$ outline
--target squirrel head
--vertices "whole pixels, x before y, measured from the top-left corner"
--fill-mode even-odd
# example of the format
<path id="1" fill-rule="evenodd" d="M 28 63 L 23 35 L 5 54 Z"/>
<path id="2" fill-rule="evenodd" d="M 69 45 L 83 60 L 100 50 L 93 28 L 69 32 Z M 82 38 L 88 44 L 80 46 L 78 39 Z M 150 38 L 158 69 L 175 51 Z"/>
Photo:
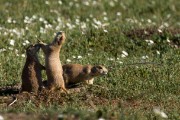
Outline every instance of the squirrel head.
<path id="1" fill-rule="evenodd" d="M 101 65 L 96 65 L 98 66 L 93 66 L 91 69 L 91 73 L 93 76 L 106 75 L 108 72 L 107 68 L 105 68 L 105 67 Z"/>
<path id="2" fill-rule="evenodd" d="M 65 33 L 62 31 L 58 32 L 57 32 L 53 42 L 54 45 L 61 46 L 64 42 L 66 38 Z"/>
<path id="3" fill-rule="evenodd" d="M 39 51 L 40 47 L 40 45 L 38 44 L 32 44 L 34 45 L 29 45 L 26 49 L 26 55 L 31 57 L 35 57 L 36 56 L 38 51 Z"/>

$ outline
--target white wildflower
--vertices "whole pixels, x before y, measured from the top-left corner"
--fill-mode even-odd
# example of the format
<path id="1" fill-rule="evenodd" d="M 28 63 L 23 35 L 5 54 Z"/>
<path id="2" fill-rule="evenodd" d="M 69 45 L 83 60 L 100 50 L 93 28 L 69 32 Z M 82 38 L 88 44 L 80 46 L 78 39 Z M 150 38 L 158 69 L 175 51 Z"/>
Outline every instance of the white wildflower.
<path id="1" fill-rule="evenodd" d="M 107 13 L 105 12 L 103 12 L 103 15 L 107 15 Z"/>
<path id="2" fill-rule="evenodd" d="M 105 118 L 101 118 L 103 117 L 99 118 L 97 119 L 99 120 L 105 120 Z"/>
<path id="3" fill-rule="evenodd" d="M 150 40 L 149 41 L 149 45 L 155 44 L 154 43 L 154 41 Z"/>
<path id="4" fill-rule="evenodd" d="M 121 57 L 124 58 L 126 57 L 126 55 L 122 54 L 121 53 Z"/>
<path id="5" fill-rule="evenodd" d="M 16 22 L 16 20 L 11 21 L 15 24 Z"/>
<path id="6" fill-rule="evenodd" d="M 86 34 L 82 31 L 82 33 L 81 31 L 82 35 Z"/>
<path id="7" fill-rule="evenodd" d="M 77 59 L 82 59 L 82 56 L 78 55 L 80 56 L 77 56 Z"/>
<path id="8" fill-rule="evenodd" d="M 78 18 L 75 20 L 75 22 L 78 26 L 80 22 L 80 20 Z"/>
<path id="9" fill-rule="evenodd" d="M 157 32 L 162 33 L 162 30 L 160 29 L 157 30 L 159 31 Z"/>
<path id="10" fill-rule="evenodd" d="M 46 33 L 46 30 L 42 27 L 40 27 L 40 33 Z"/>
<path id="11" fill-rule="evenodd" d="M 97 20 L 94 18 L 93 21 L 96 25 L 101 26 L 102 25 L 101 21 Z"/>
<path id="12" fill-rule="evenodd" d="M 12 47 L 8 47 L 9 50 L 13 50 L 13 48 Z"/>
<path id="13" fill-rule="evenodd" d="M 90 48 L 89 51 L 93 51 L 94 50 Z"/>
<path id="14" fill-rule="evenodd" d="M 111 58 L 108 58 L 109 61 L 113 61 L 115 59 Z"/>
<path id="15" fill-rule="evenodd" d="M 161 53 L 158 51 L 155 52 L 159 55 Z"/>
<path id="16" fill-rule="evenodd" d="M 8 18 L 7 22 L 10 23 L 12 23 L 12 18 L 10 18 L 12 17 Z"/>
<path id="17" fill-rule="evenodd" d="M 35 15 L 32 16 L 33 19 L 37 19 L 37 16 Z"/>
<path id="18" fill-rule="evenodd" d="M 67 62 L 71 62 L 71 60 L 69 59 L 66 60 Z"/>
<path id="19" fill-rule="evenodd" d="M 3 47 L 1 50 L 0 48 L 0 53 L 6 51 L 5 47 L 4 49 Z"/>
<path id="20" fill-rule="evenodd" d="M 25 54 L 22 54 L 21 57 L 25 57 Z"/>
<path id="21" fill-rule="evenodd" d="M 25 43 L 27 44 L 31 43 L 27 40 L 25 40 Z"/>
<path id="22" fill-rule="evenodd" d="M 29 30 L 29 29 L 26 25 L 25 30 Z"/>
<path id="23" fill-rule="evenodd" d="M 117 12 L 116 14 L 117 16 L 121 16 L 121 12 Z"/>
<path id="24" fill-rule="evenodd" d="M 144 29 L 144 34 L 148 34 L 149 33 L 145 30 Z"/>
<path id="25" fill-rule="evenodd" d="M 82 29 L 86 29 L 87 28 L 86 23 L 82 22 L 84 23 L 81 23 L 81 27 Z"/>
<path id="26" fill-rule="evenodd" d="M 103 22 L 102 27 L 108 26 L 110 24 L 108 23 L 104 23 Z"/>
<path id="27" fill-rule="evenodd" d="M 74 26 L 69 23 L 66 23 L 66 26 L 70 29 L 74 28 L 72 27 Z"/>
<path id="28" fill-rule="evenodd" d="M 87 17 L 86 20 L 86 22 L 89 22 L 90 21 Z"/>
<path id="29" fill-rule="evenodd" d="M 45 1 L 45 4 L 49 5 L 49 1 Z"/>
<path id="30" fill-rule="evenodd" d="M 91 56 L 93 54 L 89 53 L 88 52 L 88 56 Z"/>
<path id="31" fill-rule="evenodd" d="M 164 118 L 168 118 L 168 117 L 162 110 L 161 112 L 161 117 Z"/>
<path id="32" fill-rule="evenodd" d="M 150 23 L 152 22 L 151 19 L 148 19 L 147 22 Z"/>
<path id="33" fill-rule="evenodd" d="M 123 54 L 126 56 L 128 56 L 128 53 L 127 52 L 123 50 L 122 53 Z"/>
<path id="34" fill-rule="evenodd" d="M 103 27 L 111 25 L 108 23 L 103 23 L 102 26 Z"/>
<path id="35" fill-rule="evenodd" d="M 25 16 L 24 23 L 30 24 L 30 22 L 31 24 L 33 19 L 28 17 L 29 16 Z"/>
<path id="36" fill-rule="evenodd" d="M 89 6 L 90 5 L 88 1 L 84 1 L 83 4 L 87 6 Z"/>
<path id="37" fill-rule="evenodd" d="M 59 114 L 58 117 L 58 119 L 64 119 L 64 115 L 63 114 Z"/>
<path id="38" fill-rule="evenodd" d="M 112 1 L 110 1 L 109 4 L 112 8 L 113 7 L 115 6 L 115 3 Z"/>
<path id="39" fill-rule="evenodd" d="M 69 2 L 69 6 L 73 6 L 74 3 L 73 2 Z"/>
<path id="40" fill-rule="evenodd" d="M 52 25 L 51 24 L 47 24 L 46 23 L 45 28 L 49 29 L 47 28 L 52 28 Z"/>
<path id="41" fill-rule="evenodd" d="M 156 115 L 158 115 L 163 118 L 168 118 L 168 116 L 161 110 L 159 109 L 161 108 L 155 107 L 153 110 Z"/>
<path id="42" fill-rule="evenodd" d="M 93 15 L 91 14 L 88 16 L 91 18 L 93 18 Z"/>
<path id="43" fill-rule="evenodd" d="M 75 58 L 77 57 L 73 55 L 72 58 L 76 59 Z"/>
<path id="44" fill-rule="evenodd" d="M 25 19 L 28 20 L 30 18 L 27 16 L 25 16 Z"/>
<path id="45" fill-rule="evenodd" d="M 169 24 L 165 22 L 164 25 L 165 27 L 169 27 Z"/>
<path id="46" fill-rule="evenodd" d="M 109 19 L 106 17 L 102 18 L 106 21 Z"/>
<path id="47" fill-rule="evenodd" d="M 0 115 L 0 120 L 4 120 L 3 116 Z"/>
<path id="48" fill-rule="evenodd" d="M 15 40 L 11 39 L 10 41 L 10 45 L 14 46 L 15 42 Z"/>
<path id="49" fill-rule="evenodd" d="M 167 18 L 170 18 L 171 16 L 171 14 L 167 14 Z"/>
<path id="50" fill-rule="evenodd" d="M 40 17 L 39 20 L 41 22 L 45 21 L 44 20 L 44 18 Z"/>
<path id="51" fill-rule="evenodd" d="M 30 43 L 28 40 L 26 40 L 23 42 L 23 46 L 24 46 Z"/>
<path id="52" fill-rule="evenodd" d="M 93 1 L 92 4 L 95 5 L 97 4 L 97 1 Z"/>
<path id="53" fill-rule="evenodd" d="M 60 30 L 61 27 L 60 26 L 56 26 L 55 30 L 58 30 L 56 31 Z"/>
<path id="54" fill-rule="evenodd" d="M 145 40 L 148 44 L 149 45 L 155 44 L 154 43 L 154 41 L 152 40 Z"/>
<path id="55" fill-rule="evenodd" d="M 146 55 L 141 57 L 143 58 L 141 59 L 146 59 L 150 58 Z"/>
<path id="56" fill-rule="evenodd" d="M 123 62 L 122 61 L 118 61 L 118 63 L 123 64 Z"/>
<path id="57" fill-rule="evenodd" d="M 166 41 L 169 43 L 170 43 L 170 41 L 168 37 Z"/>
<path id="58" fill-rule="evenodd" d="M 15 51 L 16 55 L 18 52 L 18 50 L 16 48 Z"/>
<path id="59" fill-rule="evenodd" d="M 62 1 L 60 0 L 58 2 L 58 4 L 62 5 Z"/>
<path id="60" fill-rule="evenodd" d="M 108 32 L 106 29 L 102 30 L 106 33 Z"/>
<path id="61" fill-rule="evenodd" d="M 9 34 L 5 31 L 4 34 L 5 36 Z"/>
<path id="62" fill-rule="evenodd" d="M 94 24 L 91 25 L 95 27 L 94 28 L 98 29 L 98 26 Z"/>

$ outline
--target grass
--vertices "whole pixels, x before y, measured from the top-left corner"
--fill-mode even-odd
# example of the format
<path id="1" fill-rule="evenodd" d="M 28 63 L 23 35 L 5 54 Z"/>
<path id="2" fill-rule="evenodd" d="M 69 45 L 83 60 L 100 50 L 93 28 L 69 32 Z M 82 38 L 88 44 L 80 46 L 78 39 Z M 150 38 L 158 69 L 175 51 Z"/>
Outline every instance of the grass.
<path id="1" fill-rule="evenodd" d="M 50 42 L 53 38 L 56 32 L 62 30 L 66 33 L 67 39 L 62 49 L 60 57 L 63 64 L 68 63 L 67 59 L 71 60 L 71 63 L 90 64 L 103 64 L 110 70 L 107 76 L 95 78 L 95 84 L 109 89 L 105 89 L 98 87 L 88 86 L 80 93 L 75 93 L 68 96 L 61 96 L 63 100 L 52 98 L 51 102 L 47 104 L 42 101 L 37 107 L 36 100 L 22 100 L 22 104 L 18 104 L 11 107 L 1 107 L 0 111 L 5 115 L 10 112 L 14 113 L 30 113 L 39 115 L 38 119 L 52 119 L 60 114 L 79 117 L 83 119 L 96 119 L 100 117 L 107 119 L 163 119 L 153 112 L 154 107 L 158 107 L 166 113 L 169 119 L 180 119 L 180 105 L 179 101 L 180 83 L 179 79 L 180 77 L 180 53 L 179 49 L 180 45 L 180 39 L 179 18 L 180 12 L 179 8 L 180 4 L 179 0 L 153 0 L 155 1 L 147 0 L 124 0 L 120 2 L 118 0 L 110 1 L 106 0 L 102 1 L 77 1 L 53 0 L 49 1 L 39 0 L 1 0 L 0 3 L 0 68 L 0 86 L 15 85 L 21 83 L 21 74 L 25 59 L 25 48 L 29 45 L 26 39 L 31 43 L 36 43 L 39 38 L 46 42 Z M 42 63 L 44 64 L 42 50 L 39 54 Z M 122 51 L 128 52 L 127 56 L 122 55 Z M 10 44 L 10 41 L 14 41 L 14 44 Z M 151 62 L 151 64 L 147 64 L 143 62 Z M 83 56 L 79 60 L 78 56 Z M 153 43 L 149 44 L 148 40 Z M 43 72 L 43 77 L 46 77 Z"/>

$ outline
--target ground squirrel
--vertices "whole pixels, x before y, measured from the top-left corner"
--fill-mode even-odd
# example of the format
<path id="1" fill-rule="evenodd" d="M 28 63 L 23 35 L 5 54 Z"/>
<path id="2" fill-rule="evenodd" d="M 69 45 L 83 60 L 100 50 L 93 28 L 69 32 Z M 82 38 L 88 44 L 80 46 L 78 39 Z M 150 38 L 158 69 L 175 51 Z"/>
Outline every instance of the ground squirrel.
<path id="1" fill-rule="evenodd" d="M 60 50 L 65 40 L 65 33 L 63 32 L 58 32 L 55 37 L 52 43 L 48 44 L 46 44 L 41 41 L 39 41 L 39 45 L 40 44 L 45 56 L 45 64 L 47 77 L 48 81 L 47 79 L 47 85 L 48 89 L 52 90 L 62 88 L 67 94 L 67 91 L 65 87 L 65 85 L 62 74 L 63 72 L 62 67 L 59 56 Z"/>
<path id="2" fill-rule="evenodd" d="M 37 51 L 38 52 L 40 48 L 40 45 L 38 44 L 34 44 L 36 45 L 31 45 L 27 47 L 26 52 L 26 61 L 24 67 L 22 71 L 22 77 L 21 75 L 22 80 L 21 91 L 22 92 L 24 91 L 37 93 L 41 88 L 42 86 L 42 79 L 41 70 L 44 69 L 45 69 L 44 66 L 41 65 L 38 59 Z"/>
<path id="3" fill-rule="evenodd" d="M 91 65 L 72 64 L 66 64 L 64 65 L 63 66 L 63 75 L 66 86 L 67 87 L 71 87 L 69 86 L 74 85 L 81 82 L 84 82 L 88 84 L 93 84 L 94 78 L 95 77 L 107 74 L 108 72 L 108 71 L 104 66 L 100 65 L 93 66 Z"/>

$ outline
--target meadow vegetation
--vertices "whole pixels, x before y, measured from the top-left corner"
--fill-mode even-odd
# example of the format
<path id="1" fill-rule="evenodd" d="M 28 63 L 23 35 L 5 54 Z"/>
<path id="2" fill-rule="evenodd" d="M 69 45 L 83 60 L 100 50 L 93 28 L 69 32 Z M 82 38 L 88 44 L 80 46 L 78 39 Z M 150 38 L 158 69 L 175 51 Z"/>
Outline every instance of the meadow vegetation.
<path id="1" fill-rule="evenodd" d="M 63 30 L 66 34 L 66 41 L 62 48 L 60 55 L 62 64 L 70 63 L 89 64 L 103 64 L 109 69 L 109 73 L 105 76 L 96 78 L 94 84 L 101 86 L 85 86 L 80 93 L 75 93 L 68 95 L 63 95 L 59 93 L 54 93 L 53 95 L 46 97 L 42 94 L 34 97 L 28 96 L 18 100 L 15 104 L 10 107 L 5 107 L 0 105 L 0 113 L 8 118 L 8 114 L 19 113 L 28 113 L 37 119 L 54 119 L 58 117 L 65 117 L 69 116 L 84 119 L 96 119 L 100 118 L 109 119 L 139 119 L 137 120 L 154 119 L 180 119 L 180 26 L 179 15 L 180 17 L 180 0 L 99 0 L 31 0 L 0 0 L 0 87 L 11 85 L 17 85 L 21 83 L 21 74 L 25 59 L 25 49 L 29 44 L 33 44 L 40 40 L 49 43 L 53 38 L 55 33 Z M 42 50 L 39 53 L 40 60 L 44 64 Z M 45 72 L 43 72 L 43 79 L 46 79 Z"/>

